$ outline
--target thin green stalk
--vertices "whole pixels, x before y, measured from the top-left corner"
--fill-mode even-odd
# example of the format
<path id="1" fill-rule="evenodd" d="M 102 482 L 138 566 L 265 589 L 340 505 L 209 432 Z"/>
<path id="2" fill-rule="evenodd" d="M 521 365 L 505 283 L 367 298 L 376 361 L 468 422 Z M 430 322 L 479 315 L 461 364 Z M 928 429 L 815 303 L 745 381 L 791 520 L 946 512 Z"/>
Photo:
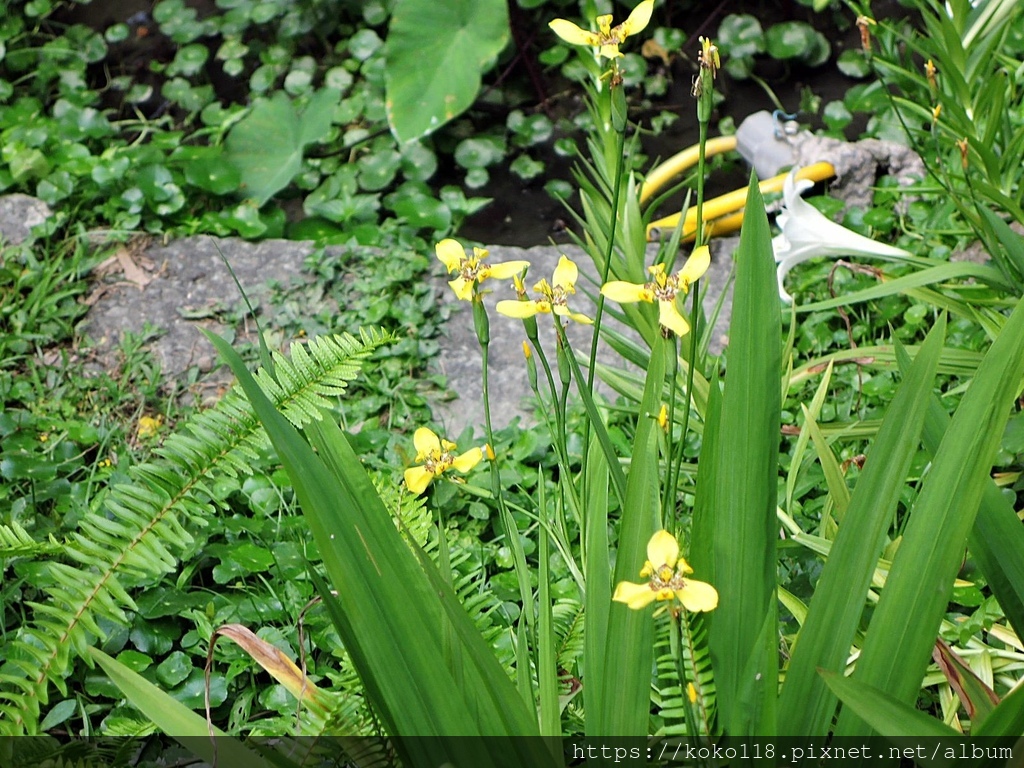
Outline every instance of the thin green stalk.
<path id="1" fill-rule="evenodd" d="M 669 375 L 671 384 L 667 415 L 665 460 L 666 474 L 666 481 L 663 489 L 661 511 L 661 521 L 662 527 L 676 527 L 676 521 L 673 512 L 675 507 L 676 485 L 674 475 L 674 464 L 675 442 L 673 438 L 675 419 L 675 407 L 677 398 L 678 356 L 675 339 L 673 337 L 671 344 L 672 367 Z M 685 445 L 685 430 L 681 436 L 681 442 Z M 682 446 L 678 453 L 682 455 Z"/>
<path id="2" fill-rule="evenodd" d="M 669 476 L 666 490 L 676 494 L 692 407 L 692 392 L 699 334 L 699 321 L 701 313 L 700 280 L 694 282 L 692 289 L 690 343 L 690 353 L 687 370 L 686 405 L 680 437 L 682 446 L 674 463 L 670 452 L 669 461 Z M 695 248 L 704 245 L 705 233 L 703 214 L 706 172 L 706 147 L 710 117 L 710 110 L 704 108 L 705 99 L 710 102 L 713 92 L 711 86 L 706 84 L 707 91 L 698 95 L 698 108 L 699 142 L 696 197 L 697 225 L 695 236 Z M 672 404 L 674 408 L 677 377 L 673 375 L 672 383 L 673 389 Z M 713 75 L 704 79 L 713 84 Z M 676 354 L 674 370 L 678 368 L 678 359 Z M 675 422 L 670 418 L 670 425 Z"/>
<path id="3" fill-rule="evenodd" d="M 564 381 L 561 394 L 556 387 L 552 372 L 541 345 L 536 330 L 536 320 L 528 317 L 524 324 L 531 344 L 542 364 L 547 382 L 555 415 L 555 428 L 551 432 L 552 440 L 556 451 L 558 464 L 565 477 L 571 477 L 568 450 L 565 440 L 566 436 L 566 426 L 565 417 L 568 386 Z M 582 507 L 580 496 L 575 487 L 570 485 L 570 498 L 577 515 L 581 513 Z M 550 428 L 550 419 L 545 411 L 544 417 Z M 532 329 L 530 323 L 532 319 Z"/>
<path id="4" fill-rule="evenodd" d="M 582 400 L 588 415 L 589 423 L 593 424 L 596 436 L 603 452 L 607 458 L 610 477 L 620 507 L 624 507 L 626 495 L 626 484 L 625 475 L 619 462 L 609 435 L 602 422 L 591 393 L 589 389 L 583 385 L 584 378 L 574 355 L 571 350 L 571 346 L 561 325 L 556 323 L 556 331 L 566 351 L 565 357 L 570 367 L 573 377 L 577 383 L 577 390 Z M 589 442 L 589 429 L 584 433 Z"/>
<path id="5" fill-rule="evenodd" d="M 500 523 L 513 557 L 519 587 L 528 626 L 533 627 L 533 607 L 529 573 L 517 526 L 505 504 L 497 456 L 488 461 L 490 469 L 491 489 L 498 506 Z M 473 308 L 474 323 L 482 355 L 482 387 L 485 421 L 485 428 L 489 450 L 493 452 L 494 439 L 489 394 L 489 322 L 486 310 L 478 295 L 474 295 Z"/>
<path id="6" fill-rule="evenodd" d="M 600 284 L 604 285 L 608 280 L 615 241 L 615 231 L 617 226 L 619 202 L 621 193 L 625 143 L 625 127 L 617 133 L 617 146 L 614 177 L 612 187 L 611 214 L 603 263 L 601 267 Z M 592 394 L 594 390 L 594 381 L 596 373 L 596 358 L 605 303 L 605 296 L 598 291 L 597 301 L 589 356 L 586 384 L 587 391 Z M 580 477 L 582 486 L 581 495 L 585 498 L 587 494 L 586 481 L 587 475 L 588 452 L 584 449 L 581 464 Z M 582 440 L 582 446 L 588 446 L 590 441 L 590 418 L 584 421 Z"/>
<path id="7" fill-rule="evenodd" d="M 607 282 L 614 249 L 615 239 L 614 235 L 618 217 L 618 212 L 621 193 L 624 160 L 625 134 L 624 130 L 618 132 L 615 173 L 612 186 L 611 219 L 600 279 L 602 285 Z M 602 294 L 598 293 L 588 366 L 587 387 L 592 393 L 596 369 L 596 359 L 599 340 L 599 334 L 604 312 L 605 298 Z M 588 444 L 586 431 L 584 437 L 584 444 Z"/>

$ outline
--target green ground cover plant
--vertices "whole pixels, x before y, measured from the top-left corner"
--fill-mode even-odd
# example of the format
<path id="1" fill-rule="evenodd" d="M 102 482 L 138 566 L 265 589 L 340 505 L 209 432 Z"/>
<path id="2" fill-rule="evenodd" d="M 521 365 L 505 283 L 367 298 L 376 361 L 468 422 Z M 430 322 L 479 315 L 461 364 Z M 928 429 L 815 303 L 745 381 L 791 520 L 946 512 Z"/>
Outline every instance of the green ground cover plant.
<path id="1" fill-rule="evenodd" d="M 39 351 L 67 340 L 93 255 L 68 246 L 66 259 L 40 260 L 46 241 L 3 252 L 1 468 L 12 513 L 0 520 L 3 568 L 2 732 L 207 735 L 210 728 L 238 737 L 284 734 L 388 736 L 406 764 L 455 759 L 447 744 L 405 738 L 420 735 L 653 736 L 699 744 L 701 739 L 777 735 L 1020 736 L 1024 551 L 1016 494 L 1023 443 L 1016 399 L 1024 376 L 1018 264 L 1022 240 L 1011 228 L 1019 174 L 1001 164 L 1019 133 L 1019 71 L 999 78 L 1008 117 L 995 130 L 978 104 L 973 127 L 1000 141 L 992 159 L 971 152 L 968 122 L 951 122 L 947 138 L 967 134 L 966 149 L 942 143 L 943 164 L 912 192 L 923 197 L 901 209 L 904 192 L 882 178 L 871 210 L 846 214 L 846 224 L 862 234 L 896 243 L 911 253 L 877 269 L 854 269 L 849 262 L 799 265 L 789 283 L 794 306 L 780 304 L 769 222 L 753 184 L 736 259 L 734 309 L 723 355 L 710 355 L 708 342 L 717 309 L 703 302 L 704 233 L 684 246 L 677 230 L 650 263 L 645 226 L 655 212 L 640 206 L 637 137 L 630 120 L 630 56 L 641 38 L 666 39 L 653 2 L 551 25 L 587 102 L 574 178 L 578 238 L 601 279 L 592 286 L 565 257 L 552 276 L 524 273 L 448 236 L 474 203 L 459 189 L 433 194 L 430 174 L 410 177 L 407 152 L 389 136 L 353 162 L 331 165 L 307 156 L 307 147 L 332 143 L 339 124 L 326 105 L 382 79 L 364 66 L 387 44 L 373 31 L 388 19 L 375 5 L 347 42 L 351 83 L 304 87 L 300 68 L 273 70 L 285 86 L 241 112 L 201 161 L 229 164 L 262 125 L 288 124 L 287 155 L 274 168 L 236 168 L 256 201 L 214 206 L 215 219 L 180 218 L 194 194 L 155 202 L 133 221 L 115 204 L 116 227 L 203 228 L 246 205 L 272 233 L 284 195 L 309 191 L 302 204 L 315 215 L 293 230 L 346 238 L 353 261 L 322 260 L 320 277 L 345 292 L 346 328 L 283 297 L 279 314 L 312 330 L 286 357 L 262 345 L 254 376 L 227 341 L 212 338 L 242 384 L 211 410 L 182 414 L 175 430 L 157 423 L 157 373 L 127 347 L 121 380 L 86 379 L 69 359 L 60 378 L 39 363 Z M 530 385 L 542 403 L 540 428 L 438 436 L 432 431 L 422 386 L 402 387 L 411 365 L 421 372 L 440 322 L 417 278 L 436 254 L 458 298 L 472 303 L 487 396 L 489 321 L 480 293 L 514 279 L 497 311 L 522 319 Z M 899 60 L 906 27 L 861 21 L 877 49 L 858 53 L 877 80 L 847 97 L 851 107 L 881 91 L 894 122 L 948 111 L 922 62 Z M 955 86 L 955 43 L 1011 53 L 1019 41 L 1021 13 L 921 6 L 936 30 L 948 24 L 941 53 L 928 50 Z M 511 145 L 524 150 L 547 138 L 550 126 L 521 110 L 488 139 L 467 136 L 454 145 L 470 184 Z M 715 108 L 715 78 L 723 64 L 711 40 L 701 39 L 694 93 L 703 146 Z M 547 765 L 561 761 L 541 740 L 494 744 L 481 762 Z M 207 29 L 169 7 L 154 13 L 178 38 L 179 74 L 190 72 L 184 50 Z M 19 180 L 60 182 L 13 130 Z M 950 262 L 947 256 L 978 232 L 993 258 L 991 266 Z M 242 741 L 202 742 L 202 757 L 265 760 Z M 595 347 L 573 349 L 562 323 L 584 323 L 595 328 Z M 596 344 L 605 342 L 643 373 L 597 365 Z M 398 210 L 402 189 L 418 201 L 408 207 L 450 214 L 419 220 Z M 386 275 L 374 272 L 378 253 L 366 245 L 404 254 L 400 268 L 393 255 Z M 703 155 L 695 175 L 694 206 L 700 221 L 706 173 Z M 555 321 L 554 350 L 538 343 L 537 323 Z M 573 297 L 584 290 L 597 297 L 597 312 L 588 318 Z M 889 100 L 893 73 L 918 86 Z M 119 416 L 133 424 L 133 443 L 115 436 Z M 609 316 L 629 325 L 635 340 L 610 331 Z M 594 393 L 601 377 L 619 396 L 615 403 Z M 958 213 L 965 225 L 939 224 L 944 211 Z"/>

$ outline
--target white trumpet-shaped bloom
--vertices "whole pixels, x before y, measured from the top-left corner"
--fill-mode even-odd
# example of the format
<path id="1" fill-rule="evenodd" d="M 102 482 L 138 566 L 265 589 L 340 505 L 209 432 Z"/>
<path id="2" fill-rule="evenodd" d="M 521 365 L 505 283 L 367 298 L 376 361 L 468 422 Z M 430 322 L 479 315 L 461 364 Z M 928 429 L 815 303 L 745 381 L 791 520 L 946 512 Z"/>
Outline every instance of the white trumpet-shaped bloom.
<path id="1" fill-rule="evenodd" d="M 813 182 L 806 179 L 796 180 L 794 169 L 784 181 L 783 208 L 776 220 L 782 232 L 773 239 L 773 248 L 777 269 L 777 274 L 780 297 L 788 303 L 793 300 L 784 287 L 784 278 L 795 265 L 816 257 L 860 256 L 890 258 L 908 257 L 913 255 L 904 250 L 880 243 L 858 234 L 832 221 L 801 197 L 801 193 L 813 186 Z"/>

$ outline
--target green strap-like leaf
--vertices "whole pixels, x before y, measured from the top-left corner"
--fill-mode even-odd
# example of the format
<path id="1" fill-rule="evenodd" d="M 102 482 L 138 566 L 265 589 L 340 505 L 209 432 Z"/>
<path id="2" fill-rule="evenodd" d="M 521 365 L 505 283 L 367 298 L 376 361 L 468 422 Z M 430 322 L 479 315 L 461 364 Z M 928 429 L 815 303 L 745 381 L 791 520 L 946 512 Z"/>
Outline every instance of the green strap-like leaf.
<path id="1" fill-rule="evenodd" d="M 718 608 L 711 614 L 710 641 L 722 723 L 728 735 L 774 735 L 775 686 L 767 681 L 777 680 L 777 654 L 763 654 L 763 626 L 775 609 L 778 463 L 781 415 L 782 339 L 780 310 L 770 232 L 756 178 L 752 176 L 739 248 L 735 254 L 736 272 L 726 381 L 718 424 L 708 424 L 704 433 L 716 428 L 717 448 L 712 456 L 705 451 L 701 463 L 712 461 L 716 464 L 712 509 L 701 509 L 694 522 L 694 541 L 711 548 L 711 552 L 691 549 L 692 564 L 698 576 L 708 573 L 720 596 Z M 754 705 L 743 698 L 750 693 L 741 676 L 753 657 L 761 660 L 759 693 L 763 698 Z M 702 567 L 710 560 L 713 564 L 709 570 Z"/>
<path id="2" fill-rule="evenodd" d="M 598 712 L 588 712 L 586 728 L 588 736 L 642 736 L 648 733 L 651 679 L 654 656 L 654 636 L 651 610 L 634 610 L 621 603 L 613 603 L 610 609 L 603 657 L 602 700 Z M 614 582 L 637 581 L 646 559 L 646 547 L 660 521 L 658 481 L 659 471 L 656 416 L 662 402 L 666 365 L 667 345 L 660 339 L 651 352 L 646 385 L 639 412 L 620 523 Z"/>
<path id="3" fill-rule="evenodd" d="M 968 539 L 968 547 L 1009 622 L 1019 636 L 1024 636 L 1024 559 L 1019 554 L 1024 551 L 1024 530 L 1011 502 L 993 482 L 989 480 L 984 490 L 976 519 Z M 934 456 L 950 423 L 950 418 L 936 396 L 932 395 L 924 427 L 924 446 Z M 910 364 L 905 351 L 899 347 L 900 366 L 906 371 Z"/>
<path id="4" fill-rule="evenodd" d="M 372 700 L 393 737 L 473 735 L 537 735 L 535 714 L 524 707 L 511 682 L 440 575 L 416 559 L 394 525 L 354 452 L 336 424 L 326 419 L 308 429 L 317 454 L 269 402 L 228 343 L 213 336 L 213 343 L 232 367 L 272 441 L 290 477 L 337 597 L 333 599 L 340 634 Z M 525 739 L 494 746 L 495 754 L 481 756 L 482 761 L 498 763 L 509 758 L 500 751 L 514 748 L 523 764 L 546 764 L 551 758 L 534 740 Z M 443 662 L 442 610 L 462 644 L 461 686 L 455 685 L 456 674 Z M 416 753 L 437 765 L 449 759 L 446 743 L 438 739 L 417 740 Z"/>
<path id="5" fill-rule="evenodd" d="M 918 447 L 938 359 L 944 341 L 946 324 L 943 316 L 930 333 L 885 414 L 884 420 L 868 453 L 866 462 L 822 571 L 790 661 L 780 699 L 780 731 L 783 735 L 826 736 L 837 702 L 816 671 L 820 668 L 838 673 L 843 668 L 860 621 L 868 588 L 884 543 L 884 539 Z"/>
<path id="6" fill-rule="evenodd" d="M 883 691 L 839 674 L 822 670 L 820 674 L 827 685 L 842 702 L 878 731 L 892 737 L 946 737 L 960 740 L 962 735 L 943 723 L 894 698 Z"/>
<path id="7" fill-rule="evenodd" d="M 854 674 L 857 681 L 880 688 L 908 705 L 916 698 L 982 496 L 989 481 L 989 473 L 1024 371 L 1024 301 L 1019 303 L 984 358 L 936 452 L 933 463 L 905 527 L 903 537 L 874 615 Z M 837 735 L 863 735 L 871 730 L 853 711 L 843 710 L 837 725 Z"/>

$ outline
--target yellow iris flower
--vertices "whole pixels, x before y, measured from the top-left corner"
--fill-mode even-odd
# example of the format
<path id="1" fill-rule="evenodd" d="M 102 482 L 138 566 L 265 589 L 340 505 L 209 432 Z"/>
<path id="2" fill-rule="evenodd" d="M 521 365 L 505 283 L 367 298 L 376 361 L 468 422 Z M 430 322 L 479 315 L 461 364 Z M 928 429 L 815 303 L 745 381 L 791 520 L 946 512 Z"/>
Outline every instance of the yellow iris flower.
<path id="1" fill-rule="evenodd" d="M 435 247 L 436 256 L 445 266 L 449 274 L 458 273 L 458 277 L 448 283 L 459 300 L 472 301 L 474 286 L 490 278 L 507 279 L 517 275 L 529 266 L 529 261 L 520 260 L 491 264 L 484 262 L 489 251 L 474 246 L 472 256 L 468 255 L 462 245 L 450 237 L 439 242 Z"/>
<path id="2" fill-rule="evenodd" d="M 600 288 L 603 296 L 619 303 L 647 302 L 652 303 L 656 301 L 659 306 L 659 321 L 661 326 L 673 332 L 678 336 L 685 336 L 691 328 L 676 306 L 676 298 L 680 293 L 684 295 L 689 292 L 689 286 L 704 275 L 710 264 L 710 253 L 707 246 L 701 246 L 694 251 L 680 271 L 673 275 L 666 274 L 664 264 L 657 264 L 649 268 L 653 280 L 641 285 L 622 281 L 611 281 Z"/>
<path id="3" fill-rule="evenodd" d="M 575 294 L 575 284 L 578 278 L 578 269 L 576 264 L 563 254 L 555 268 L 551 284 L 545 279 L 540 280 L 532 289 L 541 297 L 535 300 L 506 300 L 498 302 L 496 306 L 497 312 L 505 316 L 522 319 L 532 317 L 538 314 L 552 314 L 568 318 L 578 323 L 589 324 L 593 322 L 590 318 L 580 313 L 571 312 L 567 305 L 568 296 Z"/>
<path id="4" fill-rule="evenodd" d="M 718 602 L 718 594 L 714 587 L 704 582 L 685 578 L 693 570 L 679 555 L 679 546 L 675 537 L 666 530 L 660 530 L 652 536 L 647 547 L 648 560 L 640 573 L 641 577 L 649 577 L 649 581 L 642 584 L 621 581 L 616 587 L 612 600 L 627 604 L 629 608 L 636 610 L 643 609 L 653 601 L 678 600 L 688 611 L 701 612 L 716 609 Z"/>
<path id="5" fill-rule="evenodd" d="M 409 490 L 416 495 L 423 493 L 433 479 L 440 476 L 450 468 L 465 474 L 483 459 L 483 448 L 474 448 L 456 456 L 456 444 L 440 438 L 428 428 L 420 427 L 414 434 L 414 445 L 417 450 L 416 461 L 423 465 L 407 469 L 404 474 L 405 483 Z"/>
<path id="6" fill-rule="evenodd" d="M 611 26 L 612 15 L 601 15 L 596 18 L 598 33 L 584 30 L 572 22 L 564 19 L 556 19 L 549 23 L 549 27 L 562 39 L 571 44 L 599 48 L 600 55 L 605 58 L 612 59 L 622 56 L 618 47 L 626 38 L 643 30 L 650 21 L 655 0 L 644 0 L 634 8 L 627 20 L 614 27 Z"/>

